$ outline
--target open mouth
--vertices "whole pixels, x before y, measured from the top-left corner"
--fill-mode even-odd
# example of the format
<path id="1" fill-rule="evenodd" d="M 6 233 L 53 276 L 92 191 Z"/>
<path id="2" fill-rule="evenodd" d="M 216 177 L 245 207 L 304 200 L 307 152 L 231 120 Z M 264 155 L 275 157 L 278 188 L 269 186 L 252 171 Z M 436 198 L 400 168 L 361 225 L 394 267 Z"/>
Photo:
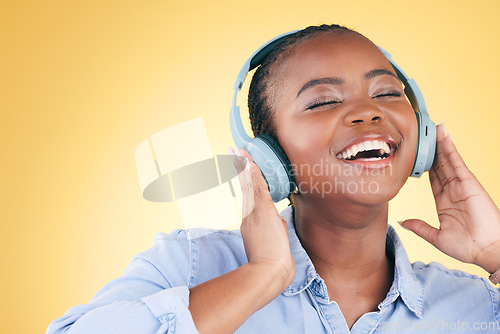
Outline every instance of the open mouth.
<path id="1" fill-rule="evenodd" d="M 341 152 L 337 154 L 337 158 L 342 160 L 349 161 L 377 161 L 389 158 L 394 154 L 395 150 L 395 145 L 389 141 L 379 140 L 367 140 L 357 143 L 348 147 Z"/>

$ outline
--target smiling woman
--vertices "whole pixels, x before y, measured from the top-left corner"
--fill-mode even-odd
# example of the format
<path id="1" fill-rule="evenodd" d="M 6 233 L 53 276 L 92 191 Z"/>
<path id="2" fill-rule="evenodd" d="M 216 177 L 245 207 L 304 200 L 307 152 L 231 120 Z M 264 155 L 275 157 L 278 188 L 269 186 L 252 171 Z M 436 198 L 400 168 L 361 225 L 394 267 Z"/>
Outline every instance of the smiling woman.
<path id="1" fill-rule="evenodd" d="M 277 151 L 283 150 L 297 186 L 290 194 L 291 205 L 280 214 L 275 207 L 266 181 L 253 158 L 246 150 L 236 148 L 232 153 L 243 193 L 243 216 L 241 231 L 223 231 L 202 229 L 180 230 L 158 235 L 153 248 L 135 257 L 123 276 L 109 283 L 86 305 L 76 306 L 51 324 L 47 333 L 261 333 L 372 333 L 385 332 L 410 333 L 424 325 L 427 333 L 443 333 L 460 324 L 462 330 L 471 330 L 478 324 L 488 324 L 499 332 L 500 293 L 484 279 L 459 271 L 450 270 L 439 264 L 411 263 L 395 230 L 388 223 L 388 202 L 397 194 L 412 172 L 418 147 L 419 127 L 413 106 L 406 97 L 397 73 L 385 55 L 366 37 L 340 26 L 333 25 L 307 28 L 292 35 L 276 46 L 257 70 L 252 81 L 249 100 L 250 116 L 254 134 L 271 136 Z M 441 228 L 436 229 L 419 220 L 408 220 L 402 224 L 456 260 L 474 264 L 492 273 L 500 269 L 500 214 L 495 204 L 465 165 L 442 125 L 437 127 L 436 157 L 429 174 Z M 325 166 L 319 173 L 315 166 Z"/>

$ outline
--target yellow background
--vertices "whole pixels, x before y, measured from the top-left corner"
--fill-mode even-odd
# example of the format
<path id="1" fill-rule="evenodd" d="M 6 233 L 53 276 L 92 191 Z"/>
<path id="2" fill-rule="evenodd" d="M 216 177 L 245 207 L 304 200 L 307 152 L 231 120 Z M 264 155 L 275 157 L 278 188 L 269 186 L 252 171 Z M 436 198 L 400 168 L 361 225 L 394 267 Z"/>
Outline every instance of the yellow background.
<path id="1" fill-rule="evenodd" d="M 43 333 L 50 322 L 74 305 L 88 302 L 100 287 L 121 274 L 133 255 L 150 247 L 155 233 L 181 227 L 180 217 L 175 204 L 150 203 L 141 198 L 135 167 L 134 150 L 142 140 L 166 127 L 198 117 L 203 117 L 214 153 L 223 154 L 232 142 L 228 127 L 228 116 L 235 77 L 244 61 L 260 45 L 276 35 L 313 24 L 336 22 L 356 29 L 390 52 L 398 64 L 419 83 L 432 118 L 437 123 L 443 121 L 471 170 L 477 175 L 496 202 L 500 199 L 498 169 L 500 160 L 496 143 L 499 127 L 498 88 L 499 22 L 500 2 L 496 1 L 268 1 L 49 1 L 4 1 L 0 8 L 0 37 L 1 235 L 1 333 Z M 419 216 L 436 226 L 437 219 L 427 179 L 411 179 L 391 205 L 390 222 Z M 435 261 L 484 276 L 484 270 L 452 260 L 407 231 L 396 226 L 412 260 Z"/>

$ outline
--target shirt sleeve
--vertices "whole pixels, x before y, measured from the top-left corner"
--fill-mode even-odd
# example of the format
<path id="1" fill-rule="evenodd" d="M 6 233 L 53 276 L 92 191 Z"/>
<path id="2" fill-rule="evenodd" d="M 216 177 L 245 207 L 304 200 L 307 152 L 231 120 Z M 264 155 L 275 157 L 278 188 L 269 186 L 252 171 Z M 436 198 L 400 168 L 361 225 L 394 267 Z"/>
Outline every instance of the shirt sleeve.
<path id="1" fill-rule="evenodd" d="M 70 309 L 62 316 L 50 324 L 46 333 L 51 334 L 110 333 L 151 334 L 198 333 L 188 308 L 189 304 L 189 283 L 190 263 L 189 240 L 182 238 L 169 236 L 159 242 L 155 242 L 155 246 L 150 250 L 135 256 L 123 276 L 105 285 L 88 304 L 76 306 Z M 170 268 L 171 274 L 167 275 Z"/>

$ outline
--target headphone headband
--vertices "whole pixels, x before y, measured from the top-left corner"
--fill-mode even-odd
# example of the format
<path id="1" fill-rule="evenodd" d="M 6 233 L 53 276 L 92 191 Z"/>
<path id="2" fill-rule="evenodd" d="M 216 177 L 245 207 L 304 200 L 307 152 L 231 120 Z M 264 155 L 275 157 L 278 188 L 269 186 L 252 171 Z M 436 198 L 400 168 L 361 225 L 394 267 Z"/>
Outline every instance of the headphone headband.
<path id="1" fill-rule="evenodd" d="M 241 69 L 236 80 L 235 89 L 241 90 L 242 85 L 246 77 L 247 73 L 259 66 L 262 62 L 272 51 L 275 47 L 283 41 L 289 36 L 301 30 L 295 30 L 290 32 L 280 35 L 272 39 L 263 45 L 253 53 L 245 63 Z"/>

